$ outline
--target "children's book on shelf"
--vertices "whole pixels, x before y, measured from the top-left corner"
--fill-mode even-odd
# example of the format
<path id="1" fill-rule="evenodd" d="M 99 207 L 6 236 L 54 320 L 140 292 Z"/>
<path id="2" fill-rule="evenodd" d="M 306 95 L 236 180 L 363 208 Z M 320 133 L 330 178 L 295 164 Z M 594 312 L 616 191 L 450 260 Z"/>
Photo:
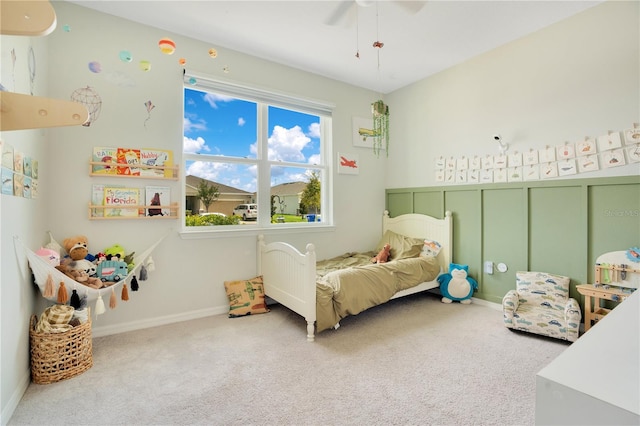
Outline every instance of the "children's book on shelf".
<path id="1" fill-rule="evenodd" d="M 111 208 L 104 208 L 104 217 L 137 217 L 141 215 L 140 202 L 140 188 L 124 187 L 105 186 L 103 193 L 103 206 L 114 206 Z M 144 211 L 142 211 L 142 215 L 144 215 Z"/>
<path id="2" fill-rule="evenodd" d="M 140 176 L 140 168 L 135 166 L 140 164 L 140 150 L 132 148 L 122 148 L 118 147 L 117 150 L 117 174 L 120 175 Z"/>
<path id="3" fill-rule="evenodd" d="M 7 195 L 13 195 L 13 174 L 14 174 L 13 170 L 3 167 L 2 166 L 1 171 L 2 186 L 1 193 Z"/>
<path id="4" fill-rule="evenodd" d="M 171 150 L 167 150 L 150 148 L 142 148 L 140 151 L 140 160 L 141 164 L 149 166 L 173 166 L 173 153 Z M 173 177 L 173 171 L 170 169 L 157 169 L 153 168 L 149 169 L 142 168 L 140 174 L 144 176 L 165 177 L 169 178 Z"/>
<path id="5" fill-rule="evenodd" d="M 117 148 L 113 147 L 94 147 L 93 149 L 92 162 L 112 163 L 114 165 L 112 166 L 108 164 L 102 165 L 92 165 L 92 172 L 96 174 L 117 174 L 116 164 L 117 162 Z"/>
<path id="6" fill-rule="evenodd" d="M 91 205 L 96 206 L 104 206 L 105 187 L 125 187 L 122 185 L 113 185 L 97 184 L 93 184 L 92 187 Z M 91 209 L 91 217 L 103 217 L 106 209 L 99 208 Z"/>
<path id="7" fill-rule="evenodd" d="M 169 186 L 145 186 L 146 206 L 160 206 L 157 208 L 147 208 L 147 216 L 171 216 L 171 209 L 165 206 L 170 206 L 171 199 Z"/>

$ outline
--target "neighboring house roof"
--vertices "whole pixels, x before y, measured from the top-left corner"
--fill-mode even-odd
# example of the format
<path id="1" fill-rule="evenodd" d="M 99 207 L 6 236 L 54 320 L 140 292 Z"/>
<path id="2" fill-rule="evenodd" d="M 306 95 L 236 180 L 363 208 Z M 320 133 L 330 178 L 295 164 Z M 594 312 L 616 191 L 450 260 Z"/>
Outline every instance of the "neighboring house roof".
<path id="1" fill-rule="evenodd" d="M 274 195 L 284 196 L 291 195 L 296 195 L 300 194 L 305 190 L 307 183 L 305 182 L 288 182 L 290 183 L 285 183 L 274 186 L 271 189 L 271 193 Z"/>
<path id="2" fill-rule="evenodd" d="M 187 175 L 185 179 L 186 183 L 187 190 L 192 189 L 194 193 L 197 192 L 197 189 L 201 181 L 203 181 L 211 185 L 217 186 L 220 194 L 232 194 L 248 196 L 252 195 L 252 193 L 236 188 L 232 187 L 219 183 L 211 181 L 191 175 Z"/>

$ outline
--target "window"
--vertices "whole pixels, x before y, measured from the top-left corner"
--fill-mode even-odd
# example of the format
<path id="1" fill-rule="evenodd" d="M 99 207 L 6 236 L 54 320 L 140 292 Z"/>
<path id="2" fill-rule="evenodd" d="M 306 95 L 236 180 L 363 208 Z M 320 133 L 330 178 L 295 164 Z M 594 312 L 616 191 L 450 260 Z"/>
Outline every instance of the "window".
<path id="1" fill-rule="evenodd" d="M 183 150 L 185 197 L 185 225 L 189 231 L 204 230 L 225 230 L 272 227 L 307 226 L 330 223 L 332 216 L 330 195 L 331 135 L 331 110 L 330 105 L 217 81 L 206 77 L 185 73 L 184 96 L 184 135 Z"/>

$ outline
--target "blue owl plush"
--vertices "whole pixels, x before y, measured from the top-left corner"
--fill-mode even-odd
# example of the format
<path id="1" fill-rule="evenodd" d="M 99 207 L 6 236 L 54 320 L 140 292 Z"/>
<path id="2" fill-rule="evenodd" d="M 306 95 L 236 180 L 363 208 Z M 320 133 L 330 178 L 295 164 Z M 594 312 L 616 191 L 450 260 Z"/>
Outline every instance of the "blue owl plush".
<path id="1" fill-rule="evenodd" d="M 478 287 L 476 280 L 467 276 L 468 265 L 459 265 L 452 262 L 449 267 L 449 273 L 442 274 L 437 279 L 440 285 L 440 291 L 443 296 L 441 300 L 444 303 L 452 303 L 452 301 L 458 301 L 462 304 L 470 304 L 472 295 Z"/>

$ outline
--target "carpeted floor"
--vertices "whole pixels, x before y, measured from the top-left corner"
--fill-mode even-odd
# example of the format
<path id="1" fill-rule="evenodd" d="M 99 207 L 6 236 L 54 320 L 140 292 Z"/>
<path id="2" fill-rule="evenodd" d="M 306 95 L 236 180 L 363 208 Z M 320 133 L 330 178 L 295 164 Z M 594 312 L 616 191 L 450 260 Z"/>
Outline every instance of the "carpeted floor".
<path id="1" fill-rule="evenodd" d="M 340 329 L 321 332 L 314 343 L 305 342 L 306 325 L 302 318 L 277 304 L 267 314 L 231 319 L 223 315 L 94 339 L 94 366 L 82 375 L 51 385 L 30 385 L 8 424 L 13 425 L 75 424 L 132 425 L 234 425 L 238 424 L 285 425 L 534 425 L 536 373 L 568 347 L 568 343 L 508 330 L 503 326 L 501 311 L 480 305 L 443 304 L 435 294 L 419 294 L 396 300 L 342 321 Z"/>

